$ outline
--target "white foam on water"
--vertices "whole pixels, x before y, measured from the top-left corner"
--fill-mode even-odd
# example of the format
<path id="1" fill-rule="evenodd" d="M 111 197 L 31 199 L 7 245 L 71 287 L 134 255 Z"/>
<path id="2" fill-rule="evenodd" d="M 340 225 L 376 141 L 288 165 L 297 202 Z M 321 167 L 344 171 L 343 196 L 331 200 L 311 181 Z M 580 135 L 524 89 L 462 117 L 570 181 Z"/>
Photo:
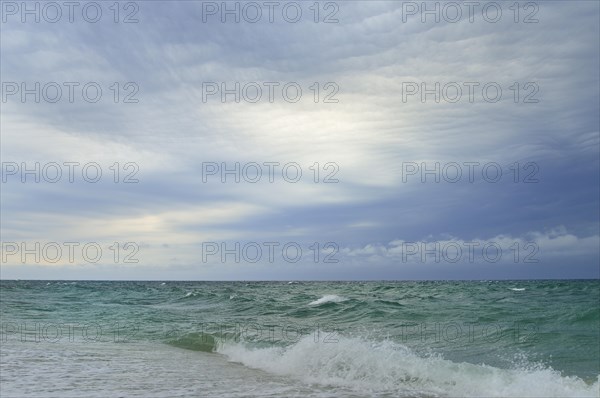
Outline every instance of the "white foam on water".
<path id="1" fill-rule="evenodd" d="M 342 302 L 348 300 L 345 298 L 341 297 L 337 295 L 325 295 L 319 299 L 311 302 L 307 305 L 319 305 L 330 302 Z"/>
<path id="2" fill-rule="evenodd" d="M 523 288 L 510 288 L 510 290 L 517 291 L 523 291 L 527 289 Z"/>
<path id="3" fill-rule="evenodd" d="M 277 375 L 291 377 L 306 383 L 347 388 L 366 395 L 379 394 L 390 394 L 397 396 L 506 397 L 599 397 L 600 379 L 591 386 L 577 377 L 567 377 L 550 368 L 539 365 L 515 365 L 515 369 L 501 369 L 490 366 L 451 362 L 438 356 L 421 357 L 407 347 L 390 341 L 372 342 L 357 338 L 338 337 L 337 342 L 325 343 L 315 341 L 315 336 L 311 335 L 288 347 L 251 348 L 241 343 L 226 342 L 217 348 L 217 352 L 226 355 L 230 361 L 236 362 Z"/>

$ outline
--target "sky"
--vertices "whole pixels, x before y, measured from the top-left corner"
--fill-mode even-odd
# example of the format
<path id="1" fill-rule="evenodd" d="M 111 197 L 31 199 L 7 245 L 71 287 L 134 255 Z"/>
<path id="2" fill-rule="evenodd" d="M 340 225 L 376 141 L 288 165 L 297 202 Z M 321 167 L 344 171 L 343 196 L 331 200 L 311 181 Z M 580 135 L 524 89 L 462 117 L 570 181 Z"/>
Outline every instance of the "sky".
<path id="1" fill-rule="evenodd" d="M 600 278 L 600 99 L 600 3 L 592 1 L 485 2 L 415 2 L 413 1 L 265 2 L 137 1 L 111 2 L 1 2 L 0 67 L 2 85 L 0 151 L 2 166 L 0 221 L 2 247 L 0 273 L 3 279 L 303 280 Z"/>

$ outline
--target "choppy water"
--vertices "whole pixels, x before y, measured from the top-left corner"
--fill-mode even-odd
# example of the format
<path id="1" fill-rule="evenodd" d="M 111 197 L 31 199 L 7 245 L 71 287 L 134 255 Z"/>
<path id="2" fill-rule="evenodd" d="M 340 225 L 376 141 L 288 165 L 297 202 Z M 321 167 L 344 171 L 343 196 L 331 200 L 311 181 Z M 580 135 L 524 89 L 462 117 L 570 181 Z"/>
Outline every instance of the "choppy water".
<path id="1" fill-rule="evenodd" d="M 2 397 L 105 397 L 256 396 L 334 397 L 338 396 L 419 397 L 449 396 L 502 397 L 600 396 L 600 282 L 592 281 L 374 282 L 164 282 L 0 281 L 1 321 L 0 377 Z"/>

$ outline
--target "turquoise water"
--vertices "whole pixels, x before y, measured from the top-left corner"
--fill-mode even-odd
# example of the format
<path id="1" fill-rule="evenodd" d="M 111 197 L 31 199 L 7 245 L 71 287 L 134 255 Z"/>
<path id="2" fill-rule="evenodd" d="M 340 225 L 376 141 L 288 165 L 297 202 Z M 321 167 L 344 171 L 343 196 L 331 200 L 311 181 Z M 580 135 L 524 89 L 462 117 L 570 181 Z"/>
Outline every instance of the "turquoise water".
<path id="1" fill-rule="evenodd" d="M 600 364 L 600 282 L 588 281 L 355 282 L 172 282 L 2 281 L 0 290 L 2 334 L 0 374 L 2 397 L 139 396 L 149 397 L 194 396 L 310 396 L 321 397 L 352 396 L 400 396 L 411 397 L 458 396 L 544 397 L 549 396 L 599 396 Z"/>

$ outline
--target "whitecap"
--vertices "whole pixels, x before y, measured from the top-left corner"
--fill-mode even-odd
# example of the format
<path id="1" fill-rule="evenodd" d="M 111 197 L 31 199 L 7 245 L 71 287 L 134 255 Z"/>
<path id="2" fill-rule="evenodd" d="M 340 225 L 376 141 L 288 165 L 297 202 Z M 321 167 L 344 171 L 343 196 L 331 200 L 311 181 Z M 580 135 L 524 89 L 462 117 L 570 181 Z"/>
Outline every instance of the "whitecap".
<path id="1" fill-rule="evenodd" d="M 348 299 L 339 296 L 337 295 L 326 295 L 315 301 L 310 302 L 309 305 L 319 305 L 330 302 L 336 302 L 334 303 L 346 301 Z"/>

